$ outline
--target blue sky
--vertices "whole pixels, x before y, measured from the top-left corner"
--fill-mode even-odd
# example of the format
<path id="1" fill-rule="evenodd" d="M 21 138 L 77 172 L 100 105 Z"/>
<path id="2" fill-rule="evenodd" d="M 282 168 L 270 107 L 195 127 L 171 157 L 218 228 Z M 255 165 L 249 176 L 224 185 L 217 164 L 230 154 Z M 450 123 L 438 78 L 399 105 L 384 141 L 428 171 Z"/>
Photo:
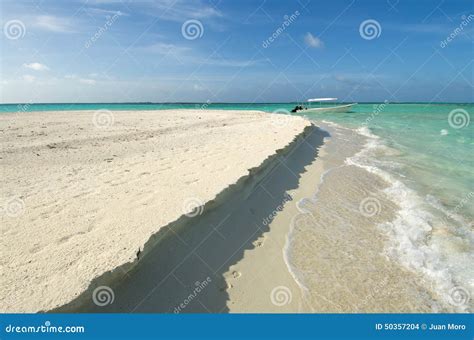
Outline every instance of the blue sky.
<path id="1" fill-rule="evenodd" d="M 1 23 L 3 30 L 1 37 L 0 101 L 4 103 L 33 102 L 177 102 L 280 102 L 302 100 L 312 97 L 337 97 L 345 101 L 387 101 L 473 102 L 473 61 L 474 11 L 472 1 L 381 0 L 377 1 L 279 1 L 275 0 L 209 1 L 157 0 L 153 1 L 99 0 L 43 1 L 2 0 Z"/>

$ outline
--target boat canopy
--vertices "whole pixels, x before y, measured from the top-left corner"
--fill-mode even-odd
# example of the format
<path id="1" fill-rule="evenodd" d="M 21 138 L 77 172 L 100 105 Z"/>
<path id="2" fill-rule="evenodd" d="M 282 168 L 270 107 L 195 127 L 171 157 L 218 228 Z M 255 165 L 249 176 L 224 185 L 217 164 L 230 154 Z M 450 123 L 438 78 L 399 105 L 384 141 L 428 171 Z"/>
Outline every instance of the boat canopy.
<path id="1" fill-rule="evenodd" d="M 313 99 L 309 99 L 306 101 L 311 102 L 317 102 L 330 101 L 334 101 L 338 99 L 336 98 L 315 98 Z"/>

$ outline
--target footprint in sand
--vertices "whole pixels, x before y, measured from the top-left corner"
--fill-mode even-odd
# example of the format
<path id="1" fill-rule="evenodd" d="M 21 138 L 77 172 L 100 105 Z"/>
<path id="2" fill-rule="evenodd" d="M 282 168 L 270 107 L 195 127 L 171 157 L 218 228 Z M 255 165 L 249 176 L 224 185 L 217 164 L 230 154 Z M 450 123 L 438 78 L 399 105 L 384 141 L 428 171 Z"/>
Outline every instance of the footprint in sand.
<path id="1" fill-rule="evenodd" d="M 229 275 L 228 273 L 224 279 L 225 280 L 220 288 L 220 291 L 226 291 L 234 287 L 233 286 L 229 281 L 230 280 L 239 278 L 241 275 L 242 274 L 238 271 L 234 270 Z"/>
<path id="2" fill-rule="evenodd" d="M 265 237 L 262 237 L 258 239 L 251 244 L 255 245 L 253 246 L 257 248 L 263 246 L 264 244 Z"/>

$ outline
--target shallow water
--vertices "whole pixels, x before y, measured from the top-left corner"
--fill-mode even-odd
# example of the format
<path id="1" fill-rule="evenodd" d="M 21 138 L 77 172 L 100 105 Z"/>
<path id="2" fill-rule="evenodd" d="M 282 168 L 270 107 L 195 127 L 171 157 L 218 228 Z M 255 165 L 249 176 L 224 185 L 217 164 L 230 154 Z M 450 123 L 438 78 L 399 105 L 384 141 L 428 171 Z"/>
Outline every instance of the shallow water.
<path id="1" fill-rule="evenodd" d="M 456 215 L 434 198 L 434 193 L 421 191 L 422 184 L 418 183 L 410 187 L 414 177 L 403 173 L 407 166 L 397 161 L 401 151 L 387 145 L 384 139 L 372 134 L 368 128 L 348 129 L 330 123 L 326 128 L 332 136 L 327 145 L 328 150 L 325 160 L 327 168 L 322 183 L 315 191 L 315 195 L 299 203 L 303 215 L 294 221 L 287 246 L 287 263 L 302 287 L 306 289 L 309 302 L 315 311 L 414 312 L 440 311 L 465 312 L 472 309 L 471 297 L 473 276 L 471 266 L 473 258 L 472 226 L 464 222 L 467 217 L 460 209 L 456 211 Z M 412 172 L 420 165 L 413 164 Z M 326 123 L 318 122 L 324 127 Z"/>

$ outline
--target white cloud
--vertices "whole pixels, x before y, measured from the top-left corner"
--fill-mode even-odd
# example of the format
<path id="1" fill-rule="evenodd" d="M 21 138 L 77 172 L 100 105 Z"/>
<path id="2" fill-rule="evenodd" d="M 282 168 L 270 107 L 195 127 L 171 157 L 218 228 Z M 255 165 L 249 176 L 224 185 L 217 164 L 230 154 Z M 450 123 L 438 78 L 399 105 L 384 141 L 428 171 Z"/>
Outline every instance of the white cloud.
<path id="1" fill-rule="evenodd" d="M 50 69 L 45 65 L 40 63 L 34 62 L 33 63 L 26 64 L 28 63 L 23 64 L 23 67 L 31 69 L 37 71 L 46 71 Z"/>
<path id="2" fill-rule="evenodd" d="M 253 66 L 264 62 L 268 62 L 268 59 L 242 60 L 225 58 L 220 56 L 211 58 L 207 57 L 195 52 L 189 47 L 159 42 L 145 48 L 148 51 L 165 56 L 169 56 L 181 63 L 188 63 L 206 65 L 229 67 L 242 67 Z"/>
<path id="3" fill-rule="evenodd" d="M 35 81 L 36 79 L 37 78 L 31 75 L 23 75 L 23 80 L 29 83 L 31 83 Z"/>
<path id="4" fill-rule="evenodd" d="M 152 3 L 152 5 L 161 19 L 182 22 L 189 18 L 200 19 L 216 17 L 222 17 L 222 13 L 214 7 L 206 4 L 201 1 L 196 1 L 194 2 L 182 0 L 157 0 Z"/>
<path id="5" fill-rule="evenodd" d="M 128 16 L 129 15 L 119 10 L 109 10 L 98 8 L 85 8 L 84 11 L 88 14 L 93 16 L 106 17 L 111 17 L 116 15 L 120 16 L 124 16 L 124 15 Z"/>
<path id="6" fill-rule="evenodd" d="M 149 51 L 163 55 L 167 55 L 170 54 L 176 56 L 182 56 L 186 54 L 188 54 L 191 49 L 189 47 L 179 46 L 172 44 L 163 43 L 159 42 L 161 43 L 156 43 L 146 48 L 149 50 Z"/>
<path id="7" fill-rule="evenodd" d="M 317 37 L 316 37 L 309 32 L 304 36 L 304 40 L 307 46 L 314 48 L 322 48 L 324 45 L 322 41 Z"/>
<path id="8" fill-rule="evenodd" d="M 64 77 L 65 79 L 72 80 L 72 81 L 87 85 L 95 85 L 97 82 L 97 80 L 91 78 L 96 78 L 97 74 L 94 74 L 92 73 L 87 76 L 89 77 L 83 77 L 79 76 L 76 74 L 66 74 Z"/>
<path id="9" fill-rule="evenodd" d="M 61 33 L 69 33 L 74 32 L 71 25 L 70 20 L 71 19 L 59 17 L 47 15 L 40 15 L 42 16 L 37 16 L 33 24 L 36 26 L 45 30 Z"/>
<path id="10" fill-rule="evenodd" d="M 206 89 L 202 86 L 197 84 L 194 84 L 193 87 L 194 90 L 197 91 L 202 91 Z"/>
<path id="11" fill-rule="evenodd" d="M 80 78 L 79 81 L 80 83 L 90 85 L 94 85 L 96 84 L 96 80 L 87 78 Z"/>

